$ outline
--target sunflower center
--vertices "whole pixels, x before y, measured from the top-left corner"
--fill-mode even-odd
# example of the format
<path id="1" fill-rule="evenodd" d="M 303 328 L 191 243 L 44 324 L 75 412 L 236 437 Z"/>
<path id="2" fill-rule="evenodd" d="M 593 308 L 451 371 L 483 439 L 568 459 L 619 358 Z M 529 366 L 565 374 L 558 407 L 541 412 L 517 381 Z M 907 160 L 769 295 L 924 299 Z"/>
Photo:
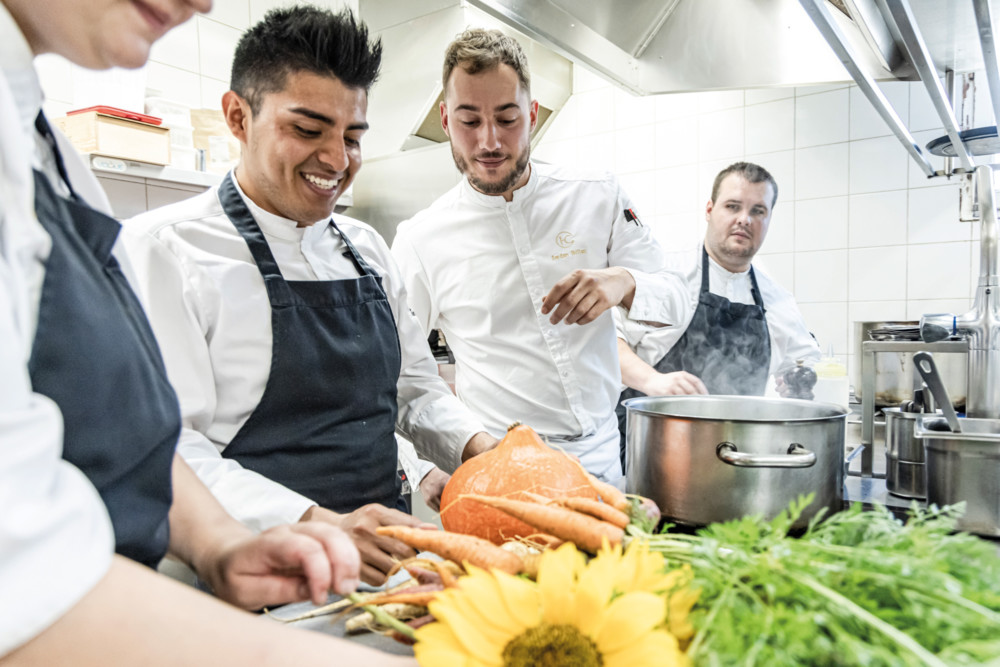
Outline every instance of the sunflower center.
<path id="1" fill-rule="evenodd" d="M 508 642 L 503 651 L 503 663 L 505 667 L 599 667 L 604 664 L 602 657 L 593 642 L 572 625 L 551 625 L 543 624 L 529 629 Z"/>

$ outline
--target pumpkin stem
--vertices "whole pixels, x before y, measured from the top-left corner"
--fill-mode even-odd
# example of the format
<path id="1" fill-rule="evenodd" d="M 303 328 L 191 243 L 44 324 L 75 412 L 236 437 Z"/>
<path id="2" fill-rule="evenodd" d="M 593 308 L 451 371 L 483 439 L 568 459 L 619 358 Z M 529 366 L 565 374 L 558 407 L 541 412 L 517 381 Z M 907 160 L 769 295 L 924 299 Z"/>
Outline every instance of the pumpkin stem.
<path id="1" fill-rule="evenodd" d="M 508 432 L 522 425 L 520 421 L 516 421 L 507 427 Z"/>

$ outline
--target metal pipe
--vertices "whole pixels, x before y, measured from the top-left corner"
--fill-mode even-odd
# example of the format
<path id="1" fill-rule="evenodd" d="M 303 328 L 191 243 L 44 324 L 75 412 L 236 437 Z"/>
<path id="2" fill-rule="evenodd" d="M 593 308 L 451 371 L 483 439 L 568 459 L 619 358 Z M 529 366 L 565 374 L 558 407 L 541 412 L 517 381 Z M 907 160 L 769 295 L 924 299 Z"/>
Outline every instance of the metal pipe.
<path id="1" fill-rule="evenodd" d="M 873 79 L 864 71 L 841 29 L 828 10 L 826 0 L 798 0 L 845 68 L 874 108 L 907 151 L 928 177 L 936 176 L 936 172 L 921 147 L 917 144 Z"/>
<path id="2" fill-rule="evenodd" d="M 967 417 L 1000 419 L 1000 287 L 998 279 L 998 234 L 992 168 L 986 164 L 976 168 L 976 181 L 981 223 L 980 274 L 973 309 L 962 315 L 940 314 L 924 315 L 920 321 L 921 334 L 927 340 L 942 328 L 953 334 L 965 334 L 969 345 Z"/>
<path id="3" fill-rule="evenodd" d="M 948 135 L 951 140 L 957 156 L 963 168 L 969 172 L 976 168 L 959 135 L 958 125 L 925 42 L 919 31 L 907 0 L 895 0 L 886 4 L 902 37 L 903 44 L 926 89 Z"/>
<path id="4" fill-rule="evenodd" d="M 976 168 L 977 185 L 979 196 L 981 221 L 980 254 L 980 285 L 997 286 L 998 268 L 998 240 L 997 221 L 992 168 L 986 164 Z"/>
<path id="5" fill-rule="evenodd" d="M 973 4 L 987 80 L 988 87 L 995 119 L 995 123 L 1000 123 L 1000 66 L 998 60 L 996 46 L 993 35 L 993 25 L 989 0 L 973 0 Z"/>

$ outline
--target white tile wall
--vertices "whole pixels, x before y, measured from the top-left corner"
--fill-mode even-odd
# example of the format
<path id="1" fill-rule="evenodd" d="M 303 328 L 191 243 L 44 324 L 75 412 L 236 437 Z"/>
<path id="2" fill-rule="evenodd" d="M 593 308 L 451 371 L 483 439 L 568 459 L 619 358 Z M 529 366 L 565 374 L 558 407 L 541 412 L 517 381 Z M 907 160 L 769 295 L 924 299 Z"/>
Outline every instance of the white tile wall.
<path id="1" fill-rule="evenodd" d="M 795 146 L 798 148 L 843 142 L 849 139 L 849 107 L 848 103 L 849 93 L 848 89 L 841 89 L 814 95 L 805 96 L 795 100 Z"/>
<path id="2" fill-rule="evenodd" d="M 794 248 L 796 252 L 848 247 L 848 200 L 846 196 L 795 201 L 795 239 Z"/>
<path id="3" fill-rule="evenodd" d="M 638 187 L 644 199 L 653 191 L 652 216 L 643 203 L 644 214 L 659 241 L 669 250 L 687 247 L 704 236 L 704 209 L 715 173 L 737 159 L 747 159 L 769 168 L 779 184 L 779 198 L 757 264 L 795 295 L 807 323 L 825 349 L 831 342 L 837 354 L 851 355 L 853 321 L 914 319 L 926 312 L 967 311 L 978 272 L 978 236 L 975 225 L 958 222 L 958 184 L 941 178 L 927 179 L 855 86 L 837 85 L 652 96 L 652 125 L 648 106 L 633 106 L 633 99 L 589 72 L 581 77 L 577 68 L 576 112 L 563 128 L 558 117 L 539 148 L 570 163 L 615 170 L 630 187 Z M 921 146 L 944 133 L 920 83 L 891 82 L 878 85 Z M 610 143 L 611 136 L 631 147 L 641 140 L 654 146 L 651 182 Z M 987 89 L 977 90 L 977 122 L 989 114 L 979 100 Z M 935 169 L 942 168 L 942 158 L 930 158 Z"/>

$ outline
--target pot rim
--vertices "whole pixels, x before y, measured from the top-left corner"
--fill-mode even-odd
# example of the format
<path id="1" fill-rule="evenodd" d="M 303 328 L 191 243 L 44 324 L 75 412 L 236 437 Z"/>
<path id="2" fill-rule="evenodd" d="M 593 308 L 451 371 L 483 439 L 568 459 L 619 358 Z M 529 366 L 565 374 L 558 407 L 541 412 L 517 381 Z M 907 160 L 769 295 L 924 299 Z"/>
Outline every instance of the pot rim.
<path id="1" fill-rule="evenodd" d="M 985 432 L 969 431 L 964 428 L 961 433 L 955 433 L 949 430 L 945 431 L 928 428 L 930 423 L 946 423 L 945 417 L 928 414 L 918 420 L 915 426 L 915 437 L 927 440 L 939 440 L 987 443 L 1000 443 L 1000 420 L 960 417 L 960 426 L 970 426 L 977 427 L 991 425 L 997 426 L 997 430 L 993 432 Z"/>
<path id="2" fill-rule="evenodd" d="M 845 419 L 850 412 L 846 407 L 838 404 L 808 400 L 735 395 L 688 395 L 684 396 L 644 396 L 627 399 L 621 403 L 630 412 L 653 417 L 676 418 L 712 422 L 751 423 L 803 423 Z M 666 403 L 674 403 L 682 405 L 686 402 L 695 403 L 717 403 L 721 405 L 737 402 L 742 404 L 755 403 L 762 405 L 782 405 L 806 407 L 819 411 L 825 409 L 827 413 L 808 416 L 788 417 L 725 417 L 666 412 L 662 410 L 645 409 L 639 406 L 655 401 L 660 405 Z"/>

